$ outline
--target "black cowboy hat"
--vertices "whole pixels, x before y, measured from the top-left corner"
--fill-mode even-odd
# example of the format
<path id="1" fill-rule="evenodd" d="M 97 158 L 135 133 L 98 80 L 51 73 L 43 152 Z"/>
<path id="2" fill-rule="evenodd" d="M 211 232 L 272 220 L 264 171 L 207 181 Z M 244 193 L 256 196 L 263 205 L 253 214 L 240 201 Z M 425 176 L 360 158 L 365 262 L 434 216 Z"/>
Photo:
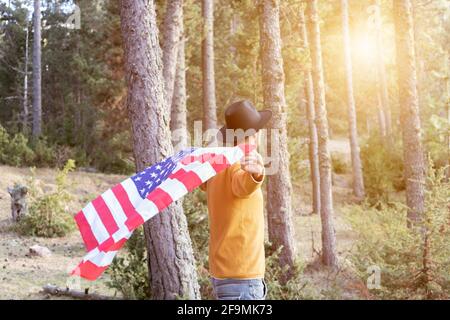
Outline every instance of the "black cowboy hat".
<path id="1" fill-rule="evenodd" d="M 226 135 L 228 129 L 237 130 L 241 130 L 246 133 L 244 136 L 238 137 L 234 136 L 234 143 L 236 144 L 244 139 L 244 137 L 255 133 L 264 128 L 272 116 L 272 111 L 268 110 L 258 111 L 250 101 L 246 100 L 240 100 L 228 106 L 225 111 L 225 119 L 226 125 L 221 128 L 219 132 L 224 143 L 226 141 L 227 133 Z"/>

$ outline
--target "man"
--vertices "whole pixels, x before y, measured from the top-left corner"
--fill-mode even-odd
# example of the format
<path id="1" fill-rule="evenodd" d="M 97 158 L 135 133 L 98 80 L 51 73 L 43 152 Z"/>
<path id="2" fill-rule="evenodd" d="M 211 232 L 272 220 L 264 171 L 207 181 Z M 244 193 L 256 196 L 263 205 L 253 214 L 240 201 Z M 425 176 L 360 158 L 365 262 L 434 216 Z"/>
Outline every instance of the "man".
<path id="1" fill-rule="evenodd" d="M 239 162 L 228 168 L 206 182 L 201 187 L 207 194 L 210 232 L 209 251 L 209 266 L 213 288 L 217 299 L 222 300 L 235 299 L 250 300 L 265 299 L 267 289 L 264 280 L 265 265 L 264 246 L 264 230 L 263 197 L 261 188 L 264 178 L 264 167 L 262 158 L 256 150 Z M 258 131 L 265 126 L 273 114 L 267 110 L 258 112 L 251 102 L 244 100 L 232 104 L 226 109 L 225 114 L 226 125 L 220 131 L 219 138 L 228 143 L 231 135 L 233 145 L 244 143 L 252 144 L 257 146 Z"/>

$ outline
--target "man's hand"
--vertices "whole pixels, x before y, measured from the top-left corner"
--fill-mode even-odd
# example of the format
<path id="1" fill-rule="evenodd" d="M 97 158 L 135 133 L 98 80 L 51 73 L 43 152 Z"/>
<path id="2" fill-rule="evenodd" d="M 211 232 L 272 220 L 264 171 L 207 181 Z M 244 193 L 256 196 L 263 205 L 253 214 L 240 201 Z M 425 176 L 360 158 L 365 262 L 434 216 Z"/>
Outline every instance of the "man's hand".
<path id="1" fill-rule="evenodd" d="M 254 151 L 248 155 L 243 157 L 240 162 L 241 166 L 241 169 L 252 174 L 253 178 L 257 181 L 261 181 L 263 179 L 264 171 L 264 165 L 262 156 L 258 153 L 258 152 Z"/>

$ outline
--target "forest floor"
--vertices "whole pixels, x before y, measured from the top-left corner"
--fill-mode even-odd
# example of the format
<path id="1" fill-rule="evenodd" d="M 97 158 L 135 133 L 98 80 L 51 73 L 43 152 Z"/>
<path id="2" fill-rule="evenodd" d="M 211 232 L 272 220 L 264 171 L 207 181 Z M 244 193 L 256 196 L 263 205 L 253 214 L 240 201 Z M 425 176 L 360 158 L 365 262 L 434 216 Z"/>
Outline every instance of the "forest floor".
<path id="1" fill-rule="evenodd" d="M 16 183 L 26 183 L 30 176 L 30 169 L 0 166 L 0 299 L 54 299 L 40 292 L 45 284 L 52 284 L 65 288 L 67 284 L 73 287 L 68 272 L 78 264 L 85 253 L 84 246 L 77 230 L 65 237 L 52 239 L 21 236 L 11 230 L 10 197 L 6 190 L 8 186 L 12 186 Z M 299 257 L 306 265 L 304 276 L 309 284 L 314 290 L 314 296 L 329 299 L 360 299 L 371 298 L 365 286 L 346 265 L 346 258 L 352 247 L 355 237 L 351 230 L 342 217 L 340 208 L 353 200 L 351 194 L 351 175 L 345 174 L 334 177 L 334 187 L 333 191 L 336 213 L 336 228 L 338 251 L 343 267 L 336 272 L 324 269 L 316 260 L 321 247 L 320 230 L 320 218 L 318 214 L 310 215 L 310 187 L 307 181 L 294 187 L 293 198 L 295 237 Z M 70 173 L 71 191 L 75 200 L 68 206 L 75 213 L 91 199 L 125 178 L 124 176 L 81 172 Z M 92 282 L 81 280 L 80 288 L 90 287 L 90 292 L 113 296 L 116 292 L 107 286 L 108 275 L 104 275 L 99 280 Z M 55 185 L 55 169 L 36 169 L 36 176 L 50 191 Z M 51 257 L 32 257 L 28 255 L 29 247 L 37 244 L 47 247 L 52 251 Z M 333 140 L 330 147 L 331 151 L 340 153 L 347 157 L 349 153 L 348 144 L 345 140 Z"/>

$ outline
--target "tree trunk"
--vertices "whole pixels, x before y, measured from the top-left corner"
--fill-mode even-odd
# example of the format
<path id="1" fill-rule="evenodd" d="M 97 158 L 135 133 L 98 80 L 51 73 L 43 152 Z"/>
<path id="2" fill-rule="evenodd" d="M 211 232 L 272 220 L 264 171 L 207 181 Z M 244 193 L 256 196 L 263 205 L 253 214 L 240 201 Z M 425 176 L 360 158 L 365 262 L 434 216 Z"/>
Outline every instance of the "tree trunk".
<path id="1" fill-rule="evenodd" d="M 167 106 L 171 106 L 174 92 L 174 88 L 179 44 L 181 31 L 182 18 L 183 0 L 173 0 L 171 1 L 167 1 L 167 5 L 163 25 L 163 68 L 164 84 L 165 82 Z"/>
<path id="2" fill-rule="evenodd" d="M 231 42 L 230 49 L 232 58 L 232 63 L 237 66 L 237 49 L 234 43 L 234 41 L 240 22 L 240 18 L 238 14 L 237 13 L 233 13 L 230 25 L 230 34 Z M 233 80 L 232 84 L 231 101 L 233 102 L 238 99 L 237 98 L 238 86 L 238 82 Z M 236 73 L 232 75 L 233 77 Z"/>
<path id="3" fill-rule="evenodd" d="M 316 122 L 315 124 L 316 119 L 314 103 L 314 91 L 311 70 L 310 63 L 305 67 L 304 76 L 305 77 L 303 88 L 306 99 L 306 108 L 309 131 L 309 151 L 310 173 L 312 185 L 312 213 L 320 213 L 320 175 L 319 170 L 318 147 L 318 140 Z M 299 14 L 300 34 L 303 50 L 310 55 L 309 42 L 306 27 L 303 9 Z"/>
<path id="4" fill-rule="evenodd" d="M 417 89 L 416 67 L 414 47 L 413 24 L 411 9 L 411 2 L 408 0 L 394 0 L 393 3 L 395 26 L 396 49 L 399 95 L 400 117 L 403 139 L 404 169 L 406 184 L 406 203 L 408 207 L 408 224 L 410 225 L 421 220 L 422 214 L 424 210 L 424 194 L 425 170 L 423 152 L 420 132 L 421 128 L 419 113 Z"/>
<path id="5" fill-rule="evenodd" d="M 8 187 L 7 190 L 11 197 L 11 210 L 12 218 L 13 222 L 18 222 L 27 215 L 28 211 L 27 197 L 28 191 L 28 187 L 18 184 L 13 187 Z"/>
<path id="6" fill-rule="evenodd" d="M 337 267 L 336 241 L 334 223 L 334 214 L 332 192 L 331 167 L 331 160 L 328 143 L 329 143 L 327 114 L 325 96 L 325 91 L 323 71 L 319 22 L 319 18 L 317 8 L 317 0 L 307 0 L 306 12 L 308 29 L 311 41 L 311 53 L 313 76 L 318 138 L 320 178 L 321 202 L 321 206 L 320 210 L 322 226 L 322 259 L 325 266 Z"/>
<path id="7" fill-rule="evenodd" d="M 389 101 L 389 97 L 385 66 L 383 55 L 384 54 L 382 36 L 381 6 L 380 0 L 372 0 L 375 7 L 375 22 L 376 44 L 376 53 L 377 75 L 377 85 L 381 100 L 381 106 L 382 112 L 385 118 L 383 122 L 385 128 L 381 127 L 381 121 L 380 124 L 380 133 L 383 134 L 384 130 L 388 140 L 392 139 L 392 126 L 391 113 Z"/>
<path id="8" fill-rule="evenodd" d="M 183 14 L 180 17 L 180 38 L 178 46 L 177 62 L 175 80 L 174 90 L 171 109 L 171 118 L 170 125 L 172 133 L 172 142 L 176 152 L 186 147 L 188 142 L 187 129 L 187 114 L 186 99 L 187 101 L 186 92 L 186 77 L 185 54 L 185 43 L 183 21 Z"/>
<path id="9" fill-rule="evenodd" d="M 161 50 L 159 46 L 154 1 L 121 0 L 121 24 L 123 40 L 126 77 L 128 88 L 127 106 L 132 128 L 136 166 L 138 171 L 168 156 L 173 153 L 169 128 L 169 107 L 166 103 L 162 69 Z M 152 295 L 156 299 L 174 299 L 179 296 L 195 299 L 200 297 L 194 258 L 186 220 L 180 203 L 174 203 L 165 210 L 144 224 L 144 230 L 147 246 Z"/>
<path id="10" fill-rule="evenodd" d="M 214 0 L 202 0 L 203 33 L 202 48 L 202 62 L 203 84 L 203 124 L 205 130 L 213 128 L 217 128 L 216 101 L 215 90 L 214 52 L 214 35 L 213 31 L 214 19 Z"/>
<path id="11" fill-rule="evenodd" d="M 40 0 L 34 0 L 34 14 L 33 18 L 34 24 L 33 56 L 33 121 L 32 134 L 34 139 L 38 138 L 41 134 L 42 130 L 42 108 L 41 85 L 41 15 Z"/>
<path id="12" fill-rule="evenodd" d="M 28 24 L 27 22 L 26 29 L 25 51 L 25 56 L 24 77 L 24 82 L 23 103 L 23 107 L 22 130 L 25 134 L 29 134 L 28 127 L 29 110 L 28 107 L 28 75 L 29 53 L 29 31 Z"/>
<path id="13" fill-rule="evenodd" d="M 380 134 L 382 137 L 386 137 L 387 136 L 386 125 L 386 119 L 383 107 L 383 103 L 382 101 L 380 89 L 378 87 L 377 94 L 377 110 L 378 122 Z"/>
<path id="14" fill-rule="evenodd" d="M 348 1 L 346 0 L 341 0 L 343 34 L 344 46 L 344 53 L 346 77 L 348 113 L 349 129 L 349 136 L 351 151 L 352 168 L 353 178 L 353 191 L 355 196 L 359 199 L 364 199 L 364 186 L 362 169 L 358 139 L 357 124 L 357 118 L 356 114 L 353 87 L 352 63 L 351 58 L 350 32 L 349 29 Z"/>
<path id="15" fill-rule="evenodd" d="M 276 249 L 282 246 L 280 260 L 281 266 L 294 267 L 295 249 L 293 243 L 293 230 L 291 218 L 291 186 L 289 168 L 289 154 L 287 148 L 286 115 L 286 106 L 284 88 L 284 78 L 283 61 L 281 53 L 281 42 L 279 20 L 279 0 L 261 0 L 260 5 L 260 38 L 262 73 L 263 93 L 264 105 L 270 108 L 273 113 L 269 128 L 269 152 L 272 159 L 271 168 L 273 172 L 268 174 L 267 195 L 267 209 L 269 240 Z M 286 280 L 291 274 L 290 271 L 286 276 Z"/>

